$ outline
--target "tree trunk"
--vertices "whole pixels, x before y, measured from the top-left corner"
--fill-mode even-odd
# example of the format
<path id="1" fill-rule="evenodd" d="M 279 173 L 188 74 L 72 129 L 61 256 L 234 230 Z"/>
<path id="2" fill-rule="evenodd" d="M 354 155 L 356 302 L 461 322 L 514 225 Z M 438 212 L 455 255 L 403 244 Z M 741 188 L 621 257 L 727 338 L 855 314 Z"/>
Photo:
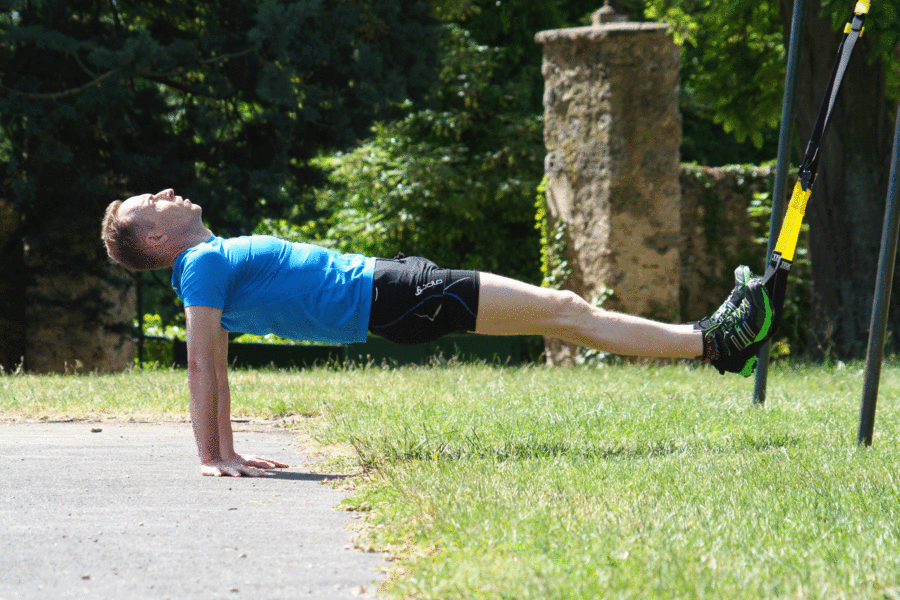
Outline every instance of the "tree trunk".
<path id="1" fill-rule="evenodd" d="M 0 199 L 0 371 L 12 372 L 22 363 L 25 352 L 25 308 L 24 257 L 20 226 L 21 218 L 19 214 L 10 203 Z"/>
<path id="2" fill-rule="evenodd" d="M 807 212 L 810 229 L 810 252 L 813 285 L 811 322 L 808 347 L 812 359 L 860 357 L 864 354 L 868 333 L 886 196 L 890 154 L 892 109 L 885 93 L 885 68 L 873 50 L 872 40 L 864 36 L 857 45 L 820 150 L 820 162 Z M 798 67 L 796 121 L 802 154 L 812 133 L 833 67 L 841 34 L 833 30 L 829 19 L 821 16 L 821 0 L 809 0 L 803 49 Z M 782 21 L 788 38 L 793 0 L 781 0 Z"/>

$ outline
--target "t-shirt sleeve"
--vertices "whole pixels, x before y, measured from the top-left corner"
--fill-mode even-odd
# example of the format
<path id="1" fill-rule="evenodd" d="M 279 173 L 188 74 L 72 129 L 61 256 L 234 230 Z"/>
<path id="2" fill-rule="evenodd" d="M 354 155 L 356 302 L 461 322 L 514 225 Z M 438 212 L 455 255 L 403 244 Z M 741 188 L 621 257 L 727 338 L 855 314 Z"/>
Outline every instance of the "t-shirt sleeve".
<path id="1" fill-rule="evenodd" d="M 185 264 L 181 279 L 182 300 L 185 307 L 196 306 L 205 306 L 224 310 L 228 284 L 231 268 L 226 257 L 217 252 L 200 252 Z"/>

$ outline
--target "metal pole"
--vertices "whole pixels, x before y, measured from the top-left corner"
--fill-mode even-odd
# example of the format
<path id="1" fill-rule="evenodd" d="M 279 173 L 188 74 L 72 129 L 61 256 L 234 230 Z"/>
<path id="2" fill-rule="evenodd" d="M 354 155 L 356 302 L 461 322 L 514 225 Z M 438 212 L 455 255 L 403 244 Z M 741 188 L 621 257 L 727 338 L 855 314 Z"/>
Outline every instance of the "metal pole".
<path id="1" fill-rule="evenodd" d="M 804 31 L 806 8 L 806 0 L 794 0 L 785 85 L 779 140 L 776 175 L 773 192 L 769 237 L 766 258 L 772 255 L 784 219 L 788 172 L 790 165 L 790 149 L 792 137 L 794 110 L 794 98 L 798 80 L 796 66 L 799 60 Z M 754 403 L 760 404 L 765 402 L 769 360 L 771 348 L 771 340 L 763 345 L 758 358 L 754 392 Z"/>
<path id="2" fill-rule="evenodd" d="M 900 211 L 897 206 L 898 186 L 898 176 L 900 176 L 900 110 L 898 110 L 893 147 L 892 159 L 876 285 L 867 351 L 863 390 L 857 439 L 859 444 L 871 445 L 872 441 L 878 390 L 882 366 L 891 292 L 900 226 Z"/>
<path id="3" fill-rule="evenodd" d="M 144 361 L 144 355 L 145 337 L 143 331 L 144 325 L 143 302 L 143 276 L 141 270 L 135 274 L 136 282 L 136 291 L 137 349 L 138 367 L 142 370 Z"/>

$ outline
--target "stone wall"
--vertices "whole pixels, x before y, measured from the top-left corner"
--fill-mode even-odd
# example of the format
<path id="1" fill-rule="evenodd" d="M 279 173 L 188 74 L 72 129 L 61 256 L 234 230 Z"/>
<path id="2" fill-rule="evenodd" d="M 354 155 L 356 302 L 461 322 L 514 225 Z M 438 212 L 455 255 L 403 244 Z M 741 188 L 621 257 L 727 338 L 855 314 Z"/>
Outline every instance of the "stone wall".
<path id="1" fill-rule="evenodd" d="M 736 266 L 746 263 L 756 273 L 762 273 L 767 262 L 765 240 L 768 234 L 768 213 L 752 219 L 748 211 L 756 194 L 771 195 L 775 172 L 775 167 L 732 166 L 728 167 L 703 167 L 684 165 L 680 176 L 681 190 L 681 238 L 680 245 L 681 267 L 680 304 L 682 318 L 686 321 L 697 320 L 712 313 L 733 287 L 733 271 Z M 788 186 L 788 193 L 795 182 L 791 179 Z"/>
<path id="2" fill-rule="evenodd" d="M 131 330 L 135 312 L 135 289 L 133 275 L 108 261 L 97 230 L 79 231 L 61 224 L 54 228 L 46 226 L 34 234 L 40 236 L 40 244 L 30 244 L 31 239 L 26 237 L 24 245 L 25 295 L 25 369 L 36 373 L 59 372 L 119 372 L 134 365 L 134 347 Z"/>
<path id="3" fill-rule="evenodd" d="M 27 290 L 25 368 L 30 372 L 40 373 L 57 372 L 119 372 L 134 366 L 135 348 L 130 330 L 135 314 L 135 286 L 126 280 L 99 277 L 92 275 L 73 276 L 65 273 L 58 273 L 51 276 L 37 276 Z"/>

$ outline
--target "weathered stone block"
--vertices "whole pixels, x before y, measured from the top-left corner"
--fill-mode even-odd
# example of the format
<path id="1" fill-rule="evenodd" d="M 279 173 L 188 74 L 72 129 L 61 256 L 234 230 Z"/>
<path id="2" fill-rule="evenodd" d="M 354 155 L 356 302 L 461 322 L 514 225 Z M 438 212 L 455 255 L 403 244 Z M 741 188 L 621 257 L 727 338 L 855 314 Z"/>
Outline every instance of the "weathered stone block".
<path id="1" fill-rule="evenodd" d="M 91 232 L 79 232 L 60 227 L 42 232 L 44 245 L 30 248 L 27 238 L 25 245 L 25 265 L 29 275 L 25 290 L 26 320 L 25 369 L 36 373 L 77 371 L 82 372 L 119 372 L 134 365 L 134 346 L 131 333 L 135 304 L 134 278 L 125 270 L 100 257 L 103 249 L 98 237 Z M 58 240 L 54 245 L 46 240 Z M 78 268 L 86 264 L 91 268 Z"/>
<path id="2" fill-rule="evenodd" d="M 679 152 L 681 140 L 681 117 L 678 103 L 680 51 L 663 25 L 625 22 L 542 32 L 535 39 L 544 46 L 546 175 L 548 211 L 552 225 L 561 221 L 567 229 L 567 257 L 572 273 L 562 285 L 592 302 L 611 290 L 615 293 L 605 304 L 608 308 L 667 321 L 679 320 L 680 220 Z M 548 346 L 550 363 L 566 363 L 573 352 L 554 343 Z"/>

